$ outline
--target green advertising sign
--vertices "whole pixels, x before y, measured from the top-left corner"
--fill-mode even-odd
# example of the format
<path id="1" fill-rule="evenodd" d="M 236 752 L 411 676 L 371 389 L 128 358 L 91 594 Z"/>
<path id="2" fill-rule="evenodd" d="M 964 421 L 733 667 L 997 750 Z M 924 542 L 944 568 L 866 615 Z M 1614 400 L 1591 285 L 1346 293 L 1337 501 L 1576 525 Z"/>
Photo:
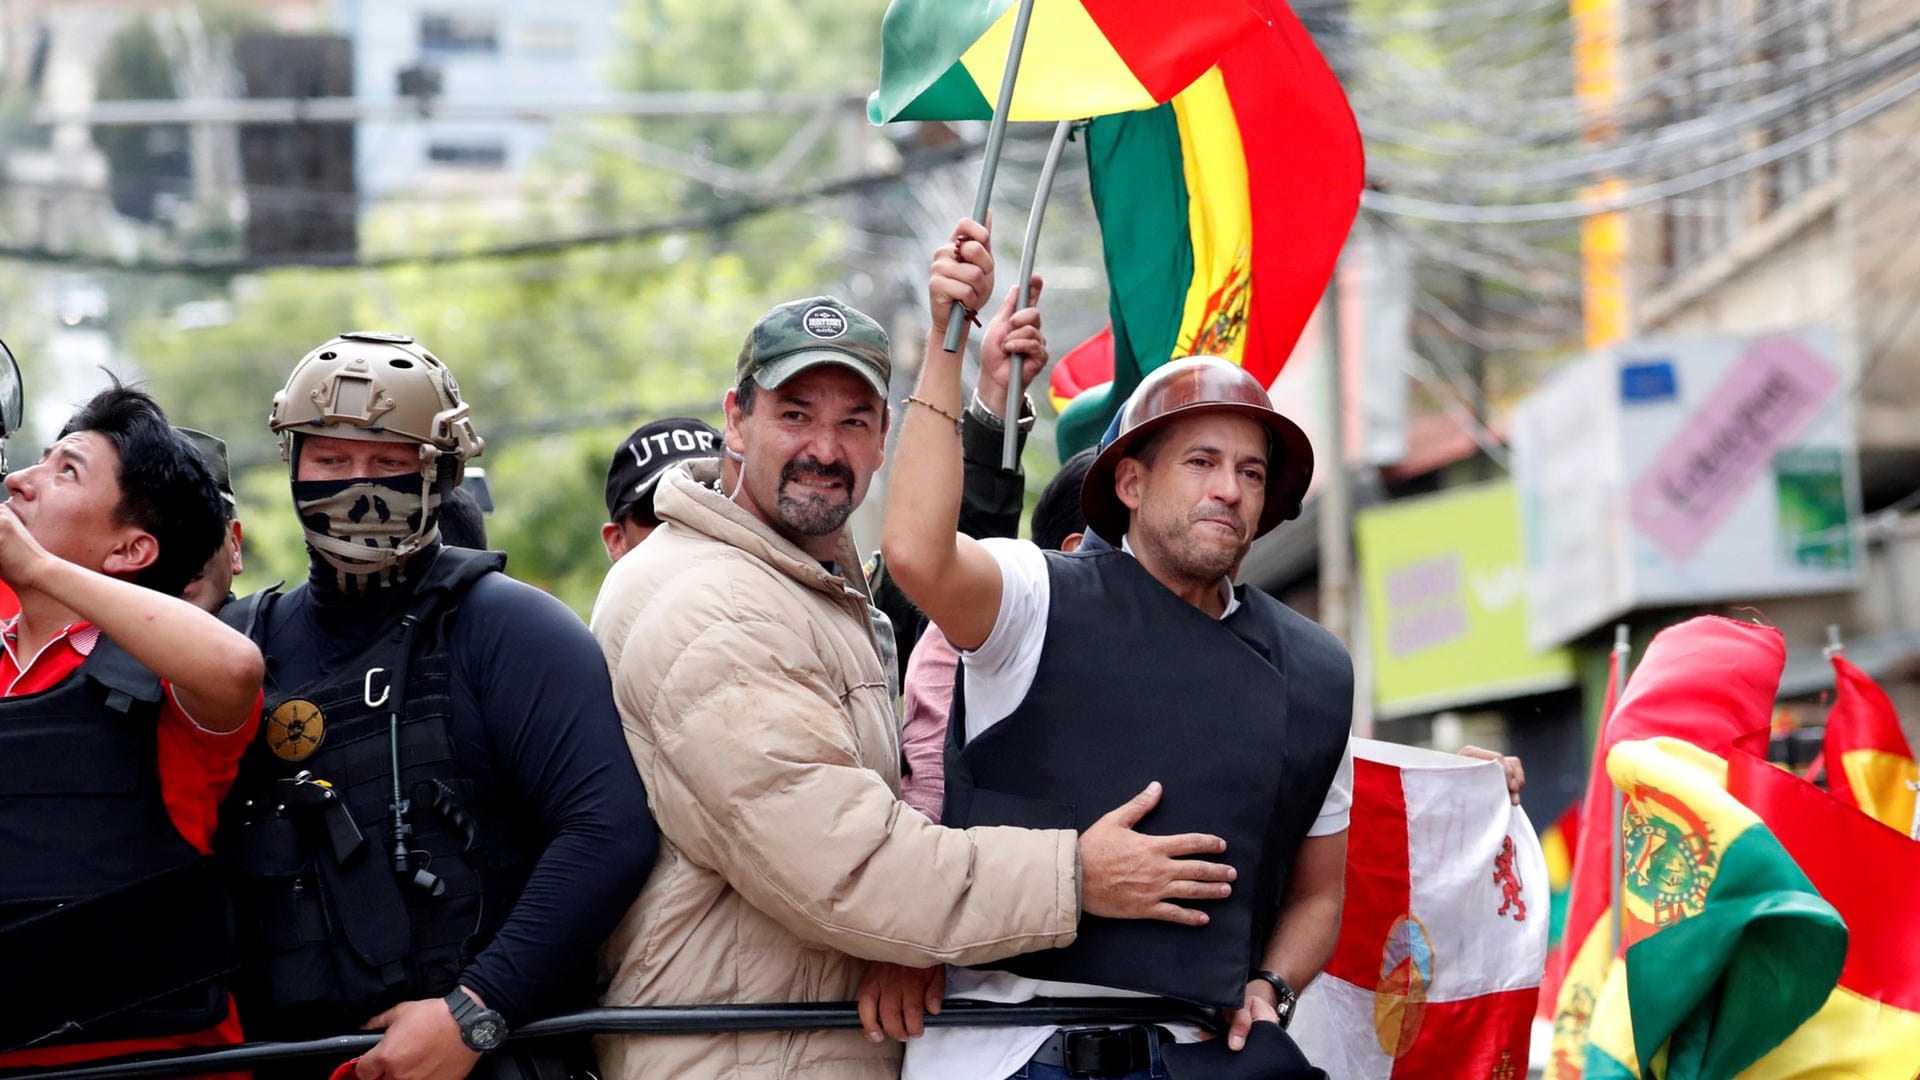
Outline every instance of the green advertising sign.
<path id="1" fill-rule="evenodd" d="M 1563 688 L 1575 683 L 1574 659 L 1566 649 L 1538 654 L 1527 645 L 1526 571 L 1521 544 L 1517 499 L 1511 483 L 1505 480 L 1372 507 L 1357 516 L 1356 538 L 1370 629 L 1376 715 L 1388 718 Z"/>

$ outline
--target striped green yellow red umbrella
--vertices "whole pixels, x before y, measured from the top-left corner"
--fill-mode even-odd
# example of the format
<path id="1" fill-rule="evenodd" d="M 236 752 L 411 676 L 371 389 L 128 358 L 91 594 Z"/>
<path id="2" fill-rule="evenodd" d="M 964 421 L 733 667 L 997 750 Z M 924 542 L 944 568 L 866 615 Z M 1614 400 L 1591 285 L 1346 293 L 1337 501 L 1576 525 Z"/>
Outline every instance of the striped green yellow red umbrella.
<path id="1" fill-rule="evenodd" d="M 1209 69 L 1238 38 L 1257 29 L 1260 22 L 1246 0 L 1035 0 L 1008 119 L 1021 121 L 1074 119 L 1150 108 L 1173 97 Z M 884 18 L 882 70 L 879 88 L 868 100 L 871 121 L 989 119 L 1008 59 L 1018 4 L 1013 0 L 893 0 Z"/>

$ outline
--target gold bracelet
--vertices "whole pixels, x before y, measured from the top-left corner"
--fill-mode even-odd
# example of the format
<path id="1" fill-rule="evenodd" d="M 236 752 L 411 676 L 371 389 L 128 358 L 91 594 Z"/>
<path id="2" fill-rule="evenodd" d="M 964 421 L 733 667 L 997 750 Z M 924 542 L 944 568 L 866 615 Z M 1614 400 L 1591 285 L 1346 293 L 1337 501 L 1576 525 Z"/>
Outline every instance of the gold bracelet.
<path id="1" fill-rule="evenodd" d="M 920 405 L 953 422 L 956 435 L 960 435 L 962 431 L 962 421 L 960 417 L 933 403 L 914 395 L 909 395 L 904 399 L 906 403 Z"/>

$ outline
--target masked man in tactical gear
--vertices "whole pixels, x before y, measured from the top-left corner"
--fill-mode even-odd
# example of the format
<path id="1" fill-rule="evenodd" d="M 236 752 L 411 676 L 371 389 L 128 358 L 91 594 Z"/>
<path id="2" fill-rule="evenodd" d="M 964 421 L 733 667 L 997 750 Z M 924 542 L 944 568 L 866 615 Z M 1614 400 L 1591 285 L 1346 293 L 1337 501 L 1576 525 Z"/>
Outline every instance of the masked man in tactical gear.
<path id="1" fill-rule="evenodd" d="M 957 533 L 959 442 L 944 414 L 961 404 L 959 360 L 931 339 L 898 450 L 882 545 L 897 580 L 963 655 L 961 683 L 950 719 L 943 823 L 960 827 L 1012 824 L 1086 828 L 1088 812 L 1153 780 L 1170 794 L 1141 824 L 1156 831 L 1202 830 L 1222 836 L 1239 883 L 1230 896 L 1198 904 L 1206 919 L 1196 930 L 1150 921 L 1087 920 L 1074 943 L 948 975 L 950 995 L 1004 1001 L 1142 991 L 1206 1004 L 1233 1014 L 1229 1037 L 1198 1051 L 1219 1056 L 1196 1067 L 1201 1076 L 1319 1077 L 1270 1021 L 1285 1024 L 1295 995 L 1328 961 L 1337 935 L 1351 794 L 1351 662 L 1338 639 L 1232 575 L 1255 538 L 1297 514 L 1313 468 L 1310 444 L 1243 369 L 1214 357 L 1170 362 L 1148 376 L 1123 407 L 1117 429 L 1090 466 L 1080 494 L 1088 525 L 1106 542 L 1064 555 L 1018 541 L 977 541 Z M 913 1080 L 1078 1075 L 1157 1077 L 1189 1053 L 1142 1028 L 1080 1033 L 1016 1027 L 987 1033 L 932 1031 L 909 1046 L 905 1075 Z M 956 302 L 977 310 L 992 293 L 987 229 L 968 220 L 936 258 L 929 297 L 937 312 Z"/>
<path id="2" fill-rule="evenodd" d="M 207 465 L 148 396 L 116 385 L 83 405 L 39 462 L 6 476 L 9 501 L 0 510 L 0 577 L 18 597 L 18 614 L 0 622 L 0 955 L 10 975 L 0 993 L 0 1052 L 0 1068 L 55 1065 L 133 1053 L 238 1043 L 242 1034 L 223 980 L 235 965 L 228 901 L 205 857 L 211 849 L 217 809 L 259 721 L 262 662 L 254 645 L 178 595 L 217 547 L 225 514 Z"/>
<path id="3" fill-rule="evenodd" d="M 360 1080 L 460 1080 L 517 1024 L 591 1000 L 593 955 L 650 869 L 657 841 L 642 786 L 625 752 L 605 666 L 584 625 L 555 599 L 503 574 L 505 555 L 442 545 L 436 517 L 482 444 L 451 372 L 439 359 L 405 335 L 354 331 L 324 343 L 302 359 L 273 403 L 269 427 L 280 435 L 310 556 L 309 580 L 282 596 L 270 591 L 235 602 L 222 614 L 258 641 L 267 659 L 267 724 L 246 759 L 225 819 L 222 843 L 240 874 L 243 942 L 248 949 L 241 1003 L 255 1035 L 299 1039 L 370 1026 L 386 1035 L 356 1066 Z M 495 1075 L 554 1064 L 515 1050 L 486 1058 Z"/>

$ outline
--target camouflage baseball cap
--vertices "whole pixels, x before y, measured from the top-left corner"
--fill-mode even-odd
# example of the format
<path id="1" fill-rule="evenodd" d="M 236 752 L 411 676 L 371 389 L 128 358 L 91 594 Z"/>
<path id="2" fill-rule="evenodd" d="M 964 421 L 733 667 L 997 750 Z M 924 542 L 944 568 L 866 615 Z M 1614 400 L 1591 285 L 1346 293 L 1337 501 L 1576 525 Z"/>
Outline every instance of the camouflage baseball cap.
<path id="1" fill-rule="evenodd" d="M 237 504 L 231 485 L 227 447 L 223 440 L 204 431 L 183 427 L 175 427 L 177 431 L 197 448 L 205 460 L 211 474 L 224 501 L 230 510 Z"/>
<path id="2" fill-rule="evenodd" d="M 884 331 L 872 318 L 832 297 L 820 296 L 778 305 L 758 320 L 749 334 L 737 361 L 736 379 L 745 379 L 750 373 L 761 387 L 773 389 L 805 369 L 827 363 L 841 365 L 861 375 L 884 400 L 888 395 L 891 367 L 889 342 Z"/>

